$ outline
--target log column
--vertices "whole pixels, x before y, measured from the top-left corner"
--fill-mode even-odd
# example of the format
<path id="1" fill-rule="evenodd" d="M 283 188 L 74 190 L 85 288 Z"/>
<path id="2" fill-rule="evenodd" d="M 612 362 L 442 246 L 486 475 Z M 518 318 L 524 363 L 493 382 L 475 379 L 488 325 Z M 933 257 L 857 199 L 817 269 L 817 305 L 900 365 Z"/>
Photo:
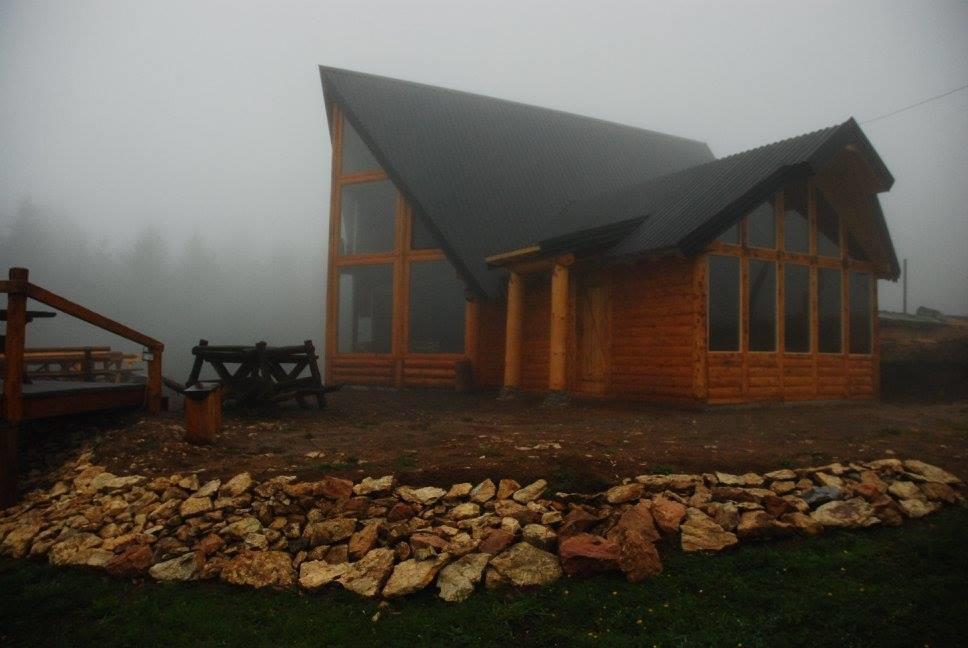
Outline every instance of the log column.
<path id="1" fill-rule="evenodd" d="M 504 377 L 501 397 L 509 397 L 521 389 L 521 363 L 523 323 L 524 295 L 523 277 L 517 272 L 511 271 L 507 289 L 507 300 Z"/>
<path id="2" fill-rule="evenodd" d="M 472 296 L 468 296 L 465 305 L 465 330 L 464 334 L 465 346 L 465 355 L 471 363 L 472 377 L 475 385 L 479 382 L 478 370 L 479 360 L 479 334 L 480 304 L 476 297 Z"/>
<path id="3" fill-rule="evenodd" d="M 26 306 L 29 273 L 26 268 L 11 268 L 9 272 L 10 290 L 7 296 L 7 316 L 5 344 L 5 355 L 6 369 L 4 377 L 3 404 L 3 415 L 5 422 L 0 420 L 0 508 L 5 508 L 14 504 L 16 499 L 18 466 L 17 445 L 18 426 L 23 417 L 22 383 L 26 325 Z"/>
<path id="4" fill-rule="evenodd" d="M 550 355 L 549 360 L 549 389 L 553 392 L 563 392 L 567 387 L 567 334 L 569 283 L 569 270 L 568 266 L 557 261 L 553 268 L 551 279 Z"/>

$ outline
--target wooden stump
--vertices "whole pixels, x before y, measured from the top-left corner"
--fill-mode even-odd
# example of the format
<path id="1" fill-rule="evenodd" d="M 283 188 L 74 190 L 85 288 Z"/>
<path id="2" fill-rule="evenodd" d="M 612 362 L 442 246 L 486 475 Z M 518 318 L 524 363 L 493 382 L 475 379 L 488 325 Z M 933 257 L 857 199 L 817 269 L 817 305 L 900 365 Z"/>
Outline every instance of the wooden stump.
<path id="1" fill-rule="evenodd" d="M 222 411 L 221 398 L 221 386 L 199 384 L 186 390 L 184 405 L 185 409 L 186 441 L 195 444 L 211 444 L 215 442 L 215 437 L 221 426 Z"/>

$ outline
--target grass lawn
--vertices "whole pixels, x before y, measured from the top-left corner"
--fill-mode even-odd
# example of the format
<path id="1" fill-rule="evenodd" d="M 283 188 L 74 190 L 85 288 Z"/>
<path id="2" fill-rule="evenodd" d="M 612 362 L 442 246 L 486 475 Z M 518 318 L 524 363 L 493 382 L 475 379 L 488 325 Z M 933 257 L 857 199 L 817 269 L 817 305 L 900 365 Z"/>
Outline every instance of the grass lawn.
<path id="1" fill-rule="evenodd" d="M 644 584 L 629 585 L 617 575 L 562 582 L 540 590 L 476 594 L 464 605 L 445 604 L 429 592 L 394 603 L 373 622 L 378 605 L 336 589 L 310 595 L 295 591 L 273 592 L 239 589 L 217 583 L 169 584 L 119 582 L 89 571 L 7 560 L 0 562 L 0 646 L 84 645 L 271 646 L 553 646 L 557 645 L 764 646 L 813 645 L 942 646 L 963 645 L 968 627 L 968 510 L 955 507 L 904 527 L 829 534 L 825 538 L 752 545 L 716 557 L 673 553 L 666 557 L 664 574 Z"/>

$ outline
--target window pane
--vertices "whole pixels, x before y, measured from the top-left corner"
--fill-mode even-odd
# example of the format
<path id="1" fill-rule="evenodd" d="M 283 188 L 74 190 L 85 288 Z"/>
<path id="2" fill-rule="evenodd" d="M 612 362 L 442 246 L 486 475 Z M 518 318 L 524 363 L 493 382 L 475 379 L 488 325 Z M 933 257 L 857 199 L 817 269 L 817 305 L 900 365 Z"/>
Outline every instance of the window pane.
<path id="1" fill-rule="evenodd" d="M 840 257 L 840 244 L 839 217 L 820 192 L 817 192 L 818 241 L 818 254 L 822 256 L 835 257 Z"/>
<path id="2" fill-rule="evenodd" d="M 425 218 L 418 214 L 413 213 L 411 217 L 411 238 L 410 247 L 415 250 L 420 249 L 432 249 L 440 247 L 434 235 L 426 225 Z"/>
<path id="3" fill-rule="evenodd" d="M 810 266 L 790 264 L 785 264 L 784 269 L 784 335 L 785 339 L 784 344 L 785 351 L 797 353 L 808 353 L 810 349 L 809 315 L 810 311 Z"/>
<path id="4" fill-rule="evenodd" d="M 395 213 L 396 190 L 390 181 L 381 181 L 347 185 L 341 190 L 340 254 L 347 255 L 393 251 L 394 245 Z"/>
<path id="5" fill-rule="evenodd" d="M 784 193 L 784 208 L 785 212 L 784 227 L 784 246 L 787 251 L 803 253 L 809 253 L 809 229 L 808 206 L 808 194 L 805 181 L 789 184 Z"/>
<path id="6" fill-rule="evenodd" d="M 771 199 L 759 205 L 747 218 L 747 230 L 748 244 L 754 247 L 775 249 L 775 216 L 773 203 Z"/>
<path id="7" fill-rule="evenodd" d="M 737 222 L 719 236 L 717 240 L 722 243 L 736 245 L 740 244 L 740 231 L 739 222 Z"/>
<path id="8" fill-rule="evenodd" d="M 776 268 L 775 263 L 758 259 L 750 259 L 748 280 L 749 284 L 749 350 L 754 351 L 776 351 Z"/>
<path id="9" fill-rule="evenodd" d="M 393 266 L 388 264 L 345 267 L 340 270 L 339 285 L 338 336 L 338 351 L 342 353 L 389 353 L 391 348 L 393 274 Z"/>
<path id="10" fill-rule="evenodd" d="M 850 272 L 849 301 L 850 318 L 849 323 L 849 349 L 851 353 L 867 354 L 871 352 L 871 274 Z"/>
<path id="11" fill-rule="evenodd" d="M 841 298 L 841 270 L 827 268 L 818 268 L 818 322 L 819 330 L 818 335 L 819 353 L 840 353 L 842 349 Z"/>
<path id="12" fill-rule="evenodd" d="M 410 336 L 409 351 L 416 353 L 464 353 L 464 341 L 465 291 L 463 283 L 447 260 L 434 261 L 410 264 Z"/>
<path id="13" fill-rule="evenodd" d="M 870 260 L 852 234 L 848 233 L 847 238 L 847 244 L 848 256 L 852 259 L 860 261 L 866 261 Z"/>
<path id="14" fill-rule="evenodd" d="M 341 166 L 341 171 L 343 175 L 364 171 L 380 170 L 380 165 L 354 128 L 344 118 L 343 122 Z"/>
<path id="15" fill-rule="evenodd" d="M 709 351 L 739 351 L 740 275 L 739 258 L 724 256 L 710 256 L 708 269 L 709 315 Z"/>

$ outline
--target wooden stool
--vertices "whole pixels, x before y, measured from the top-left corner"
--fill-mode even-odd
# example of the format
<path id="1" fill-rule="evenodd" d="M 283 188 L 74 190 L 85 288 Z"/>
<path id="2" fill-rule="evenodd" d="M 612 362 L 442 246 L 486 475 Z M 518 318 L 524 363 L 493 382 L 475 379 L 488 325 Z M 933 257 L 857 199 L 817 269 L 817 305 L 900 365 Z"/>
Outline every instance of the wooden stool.
<path id="1" fill-rule="evenodd" d="M 221 404 L 221 384 L 212 382 L 206 383 L 199 382 L 184 391 L 185 401 L 185 440 L 194 444 L 209 444 L 214 443 L 215 437 L 221 426 L 222 411 Z"/>

